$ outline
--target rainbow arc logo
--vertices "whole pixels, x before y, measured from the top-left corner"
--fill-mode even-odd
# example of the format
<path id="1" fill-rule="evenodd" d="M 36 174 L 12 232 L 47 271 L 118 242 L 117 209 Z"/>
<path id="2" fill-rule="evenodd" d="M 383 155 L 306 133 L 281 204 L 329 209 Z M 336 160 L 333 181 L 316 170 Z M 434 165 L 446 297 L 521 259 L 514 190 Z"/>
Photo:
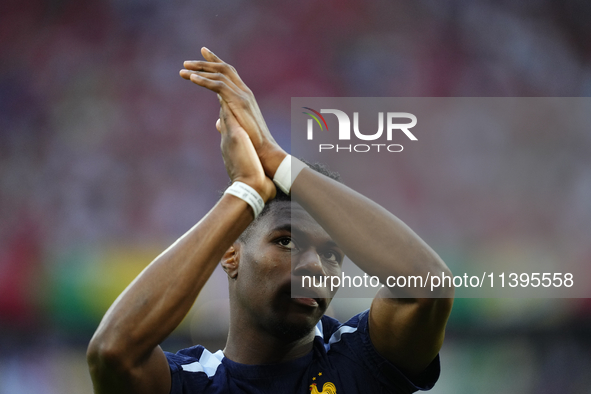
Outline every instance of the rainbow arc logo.
<path id="1" fill-rule="evenodd" d="M 313 114 L 309 112 L 302 112 L 305 114 L 310 116 L 315 120 L 322 130 L 324 129 L 320 120 L 321 119 L 325 126 L 327 131 L 328 131 L 328 127 L 326 122 L 323 116 L 317 111 L 311 108 L 307 107 L 301 107 L 303 108 L 313 112 Z M 311 127 L 309 127 L 308 130 L 308 139 L 311 139 Z M 308 121 L 311 122 L 311 119 Z"/>

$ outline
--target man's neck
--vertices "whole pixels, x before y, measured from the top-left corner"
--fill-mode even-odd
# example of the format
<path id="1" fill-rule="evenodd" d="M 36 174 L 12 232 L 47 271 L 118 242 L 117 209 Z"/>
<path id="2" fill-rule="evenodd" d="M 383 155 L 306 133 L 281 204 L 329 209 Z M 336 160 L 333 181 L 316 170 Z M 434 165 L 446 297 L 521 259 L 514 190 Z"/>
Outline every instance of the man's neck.
<path id="1" fill-rule="evenodd" d="M 234 362 L 251 365 L 275 364 L 293 360 L 306 355 L 312 350 L 314 337 L 314 332 L 313 330 L 303 338 L 292 341 L 287 341 L 277 337 L 266 331 L 248 324 L 231 323 L 226 346 L 223 351 L 225 356 Z"/>

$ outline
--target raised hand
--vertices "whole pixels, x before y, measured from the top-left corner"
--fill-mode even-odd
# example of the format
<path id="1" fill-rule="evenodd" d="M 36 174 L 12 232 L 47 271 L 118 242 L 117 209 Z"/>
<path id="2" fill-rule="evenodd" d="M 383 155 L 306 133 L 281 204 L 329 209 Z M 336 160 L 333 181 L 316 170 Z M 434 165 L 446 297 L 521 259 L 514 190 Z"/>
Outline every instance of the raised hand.
<path id="1" fill-rule="evenodd" d="M 248 135 L 265 172 L 268 177 L 273 178 L 277 168 L 287 154 L 277 143 L 271 135 L 252 92 L 240 78 L 235 68 L 227 64 L 205 47 L 200 50 L 205 61 L 184 61 L 184 69 L 179 72 L 182 77 L 217 93 L 227 105 L 237 121 Z"/>
<path id="2" fill-rule="evenodd" d="M 225 167 L 232 182 L 239 181 L 247 184 L 255 189 L 260 194 L 264 201 L 274 198 L 276 193 L 276 189 L 272 180 L 266 176 L 251 140 L 246 132 L 238 122 L 224 100 L 220 98 L 221 109 L 220 110 L 220 118 L 216 124 L 216 127 L 221 134 L 221 149 Z"/>

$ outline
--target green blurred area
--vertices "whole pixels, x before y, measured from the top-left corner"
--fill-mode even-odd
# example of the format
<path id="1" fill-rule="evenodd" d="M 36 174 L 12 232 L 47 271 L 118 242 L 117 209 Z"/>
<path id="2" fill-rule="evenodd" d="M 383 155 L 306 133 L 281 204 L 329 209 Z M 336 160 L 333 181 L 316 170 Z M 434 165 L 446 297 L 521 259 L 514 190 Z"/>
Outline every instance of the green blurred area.
<path id="1" fill-rule="evenodd" d="M 182 1 L 83 1 L 8 0 L 0 2 L 0 394 L 82 394 L 92 392 L 85 360 L 85 346 L 111 303 L 148 263 L 205 215 L 227 183 L 215 125 L 220 106 L 215 96 L 197 90 L 177 76 L 184 60 L 198 57 L 199 47 L 206 45 L 241 71 L 241 77 L 255 92 L 270 129 L 281 146 L 290 146 L 289 107 L 291 97 L 426 97 L 591 96 L 591 1 L 488 2 L 359 0 L 282 2 Z M 515 262 L 573 264 L 591 268 L 591 133 L 572 134 L 572 129 L 545 133 L 533 128 L 507 139 L 484 125 L 466 140 L 448 140 L 419 162 L 401 162 L 388 181 L 396 188 L 389 197 L 399 203 L 401 217 L 426 238 L 456 273 L 476 265 L 509 267 Z M 442 353 L 442 378 L 432 393 L 591 394 L 591 302 L 587 299 L 456 299 Z M 226 277 L 216 271 L 187 318 L 164 346 L 169 352 L 199 341 L 214 351 L 223 346 L 227 327 Z M 367 307 L 369 300 L 350 300 L 333 309 L 341 321 Z M 495 193 L 484 194 L 479 186 L 481 181 L 495 183 Z M 494 177 L 491 168 L 502 168 L 515 177 Z M 450 176 L 442 177 L 435 171 L 446 164 Z M 480 167 L 464 158 L 479 158 Z"/>

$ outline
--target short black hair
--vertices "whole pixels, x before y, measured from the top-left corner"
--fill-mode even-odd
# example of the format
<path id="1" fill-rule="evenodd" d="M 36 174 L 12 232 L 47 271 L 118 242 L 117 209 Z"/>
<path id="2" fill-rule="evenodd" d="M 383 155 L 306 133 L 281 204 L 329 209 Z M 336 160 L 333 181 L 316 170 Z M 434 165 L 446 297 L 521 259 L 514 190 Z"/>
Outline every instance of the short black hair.
<path id="1" fill-rule="evenodd" d="M 249 225 L 239 237 L 238 241 L 245 243 L 249 238 L 260 219 L 266 215 L 271 209 L 274 203 L 284 201 L 291 201 L 291 196 L 287 195 L 278 188 L 274 199 L 267 201 L 262 211 L 257 218 L 250 223 Z M 305 160 L 300 158 L 300 160 L 306 164 L 309 168 L 334 180 L 338 182 L 341 182 L 340 174 L 331 170 L 323 163 L 317 162 L 313 164 Z"/>

